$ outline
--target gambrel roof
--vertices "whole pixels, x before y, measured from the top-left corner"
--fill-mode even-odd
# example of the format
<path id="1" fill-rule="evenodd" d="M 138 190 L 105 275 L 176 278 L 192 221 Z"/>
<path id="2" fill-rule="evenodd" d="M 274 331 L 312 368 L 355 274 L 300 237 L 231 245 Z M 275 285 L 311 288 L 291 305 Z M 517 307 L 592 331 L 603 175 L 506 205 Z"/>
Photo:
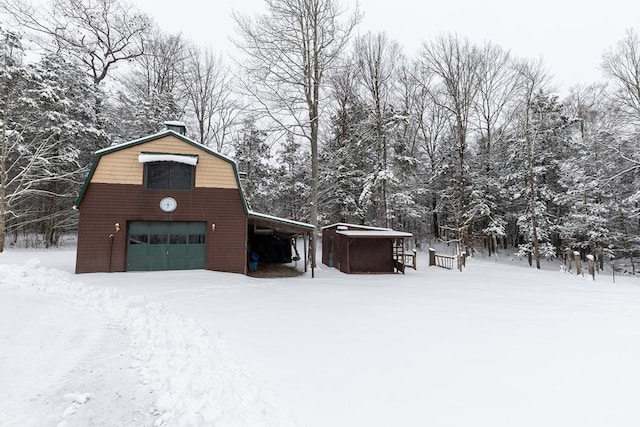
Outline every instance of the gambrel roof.
<path id="1" fill-rule="evenodd" d="M 84 182 L 74 203 L 74 208 L 79 208 L 87 188 L 92 179 L 101 158 L 106 155 L 125 149 L 140 145 L 169 136 L 179 139 L 179 140 L 197 148 L 205 153 L 216 157 L 228 163 L 232 166 L 238 189 L 239 189 L 245 213 L 249 213 L 249 211 L 240 181 L 239 175 L 236 162 L 230 158 L 219 153 L 181 134 L 171 130 L 167 130 L 162 132 L 135 140 L 96 151 L 90 170 Z"/>

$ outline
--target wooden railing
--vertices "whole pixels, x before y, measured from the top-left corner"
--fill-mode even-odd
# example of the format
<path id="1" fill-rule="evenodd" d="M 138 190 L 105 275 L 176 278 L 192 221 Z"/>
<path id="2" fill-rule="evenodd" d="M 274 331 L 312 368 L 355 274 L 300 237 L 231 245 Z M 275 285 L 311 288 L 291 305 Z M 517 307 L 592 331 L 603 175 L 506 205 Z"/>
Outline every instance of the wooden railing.
<path id="1" fill-rule="evenodd" d="M 414 249 L 409 253 L 405 253 L 404 248 L 404 239 L 395 239 L 393 247 L 393 257 L 394 269 L 398 272 L 404 273 L 406 267 L 413 268 L 415 271 L 417 268 L 417 260 L 416 249 Z"/>
<path id="2" fill-rule="evenodd" d="M 407 267 L 414 268 L 412 269 L 417 270 L 417 254 L 415 249 L 410 253 L 404 253 L 403 256 L 403 264 Z"/>
<path id="3" fill-rule="evenodd" d="M 429 249 L 429 266 L 435 266 L 447 269 L 454 269 L 454 265 L 456 264 L 456 260 L 458 257 L 451 255 L 445 255 L 437 254 L 434 249 Z"/>

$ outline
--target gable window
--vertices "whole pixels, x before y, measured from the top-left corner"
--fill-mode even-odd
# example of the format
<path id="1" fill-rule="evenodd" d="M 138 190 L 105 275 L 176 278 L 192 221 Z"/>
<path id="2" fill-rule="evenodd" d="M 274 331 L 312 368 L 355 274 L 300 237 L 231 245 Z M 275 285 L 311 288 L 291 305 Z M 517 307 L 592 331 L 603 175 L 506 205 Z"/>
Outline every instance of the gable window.
<path id="1" fill-rule="evenodd" d="M 145 162 L 145 186 L 147 189 L 182 190 L 192 190 L 194 182 L 194 165 L 169 161 Z"/>
<path id="2" fill-rule="evenodd" d="M 195 168 L 198 162 L 198 156 L 189 154 L 146 153 L 144 152 L 139 154 L 138 161 L 144 164 L 144 180 L 145 188 L 150 189 L 175 190 L 190 190 L 194 188 Z"/>

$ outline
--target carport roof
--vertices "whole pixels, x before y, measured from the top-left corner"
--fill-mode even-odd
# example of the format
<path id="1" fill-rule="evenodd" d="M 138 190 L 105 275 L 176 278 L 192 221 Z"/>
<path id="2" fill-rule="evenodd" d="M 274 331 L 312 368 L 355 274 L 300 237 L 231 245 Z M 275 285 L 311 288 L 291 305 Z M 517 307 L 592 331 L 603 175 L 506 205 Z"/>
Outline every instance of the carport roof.
<path id="1" fill-rule="evenodd" d="M 248 220 L 253 223 L 270 228 L 276 231 L 287 234 L 293 234 L 297 235 L 311 233 L 316 228 L 311 224 L 305 223 L 282 218 L 255 212 L 249 210 L 248 215 Z"/>

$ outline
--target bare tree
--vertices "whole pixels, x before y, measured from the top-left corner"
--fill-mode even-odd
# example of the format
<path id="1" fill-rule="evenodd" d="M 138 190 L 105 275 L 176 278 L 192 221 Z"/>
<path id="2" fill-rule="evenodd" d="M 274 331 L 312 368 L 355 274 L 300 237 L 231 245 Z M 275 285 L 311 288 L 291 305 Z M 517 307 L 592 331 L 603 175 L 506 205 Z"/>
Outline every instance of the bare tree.
<path id="1" fill-rule="evenodd" d="M 1 6 L 14 17 L 23 28 L 36 32 L 45 37 L 44 42 L 47 48 L 59 52 L 65 52 L 71 54 L 82 62 L 96 85 L 106 78 L 110 69 L 118 62 L 134 59 L 144 53 L 144 35 L 150 27 L 150 21 L 147 16 L 133 9 L 131 5 L 122 0 L 52 0 L 47 7 L 37 7 L 25 1 L 19 0 L 5 0 Z"/>
<path id="2" fill-rule="evenodd" d="M 445 103 L 444 89 L 433 82 L 430 73 L 417 65 L 415 78 L 419 83 L 419 90 L 415 93 L 416 98 L 414 112 L 417 124 L 418 138 L 419 142 L 418 146 L 421 152 L 426 158 L 424 165 L 426 185 L 429 192 L 429 206 L 431 213 L 431 235 L 436 239 L 441 237 L 439 225 L 440 220 L 438 210 L 438 189 L 436 183 L 442 164 L 442 153 L 451 120 L 450 111 L 444 107 Z"/>
<path id="3" fill-rule="evenodd" d="M 247 76 L 245 87 L 264 111 L 283 129 L 302 137 L 308 141 L 311 149 L 311 201 L 310 220 L 317 228 L 318 222 L 318 146 L 321 110 L 321 92 L 326 72 L 336 65 L 337 59 L 347 44 L 352 31 L 361 18 L 357 10 L 342 21 L 345 12 L 335 0 L 266 0 L 267 13 L 258 15 L 254 18 L 239 14 L 234 14 L 239 37 L 234 43 L 246 56 L 241 63 Z"/>
<path id="4" fill-rule="evenodd" d="M 640 167 L 640 156 L 637 149 L 638 127 L 640 123 L 640 36 L 633 29 L 629 29 L 623 39 L 613 48 L 607 50 L 603 56 L 602 66 L 605 72 L 612 80 L 615 90 L 613 97 L 614 103 L 620 106 L 620 117 L 625 125 L 620 127 L 619 139 L 620 143 L 614 149 L 619 153 L 623 160 L 631 165 L 620 172 L 621 175 L 637 171 Z"/>
<path id="5" fill-rule="evenodd" d="M 398 70 L 401 65 L 402 53 L 399 45 L 395 42 L 390 40 L 385 33 L 374 34 L 370 32 L 356 39 L 355 46 L 355 54 L 360 80 L 364 88 L 364 97 L 371 113 L 374 144 L 377 155 L 377 166 L 374 179 L 379 191 L 377 221 L 380 226 L 389 227 L 390 215 L 388 203 L 388 188 L 391 177 L 388 161 L 389 150 L 388 131 L 394 120 L 393 105 L 394 87 L 398 78 Z"/>
<path id="6" fill-rule="evenodd" d="M 112 141 L 122 140 L 126 141 L 138 138 L 142 135 L 152 134 L 164 130 L 166 120 L 183 120 L 186 101 L 185 92 L 182 88 L 181 83 L 188 51 L 188 46 L 182 36 L 163 33 L 160 29 L 155 29 L 146 43 L 145 53 L 131 62 L 127 74 L 122 77 L 122 89 L 118 93 L 118 102 L 112 112 L 116 117 L 108 122 L 107 127 L 114 123 L 111 133 Z"/>
<path id="7" fill-rule="evenodd" d="M 470 43 L 468 39 L 460 39 L 457 35 L 448 34 L 438 36 L 433 40 L 424 44 L 420 58 L 422 65 L 426 71 L 434 76 L 436 83 L 443 87 L 443 105 L 450 113 L 452 120 L 453 141 L 457 160 L 457 183 L 450 196 L 449 201 L 453 211 L 455 224 L 450 228 L 456 229 L 457 239 L 460 244 L 467 244 L 470 224 L 474 221 L 473 213 L 468 210 L 468 193 L 467 160 L 469 126 L 480 87 L 478 75 L 478 70 L 482 61 L 479 49 Z"/>
<path id="8" fill-rule="evenodd" d="M 213 145 L 219 152 L 223 149 L 231 127 L 240 111 L 232 96 L 228 69 L 223 63 L 222 59 L 209 49 L 201 50 L 193 46 L 185 63 L 184 72 L 182 76 L 182 85 L 187 101 L 187 109 L 195 118 L 198 128 L 198 137 L 200 142 L 207 145 Z"/>
<path id="9" fill-rule="evenodd" d="M 475 107 L 478 121 L 478 131 L 480 135 L 480 164 L 481 170 L 489 170 L 491 159 L 491 150 L 494 144 L 500 140 L 510 120 L 514 109 L 507 106 L 515 101 L 518 81 L 517 76 L 513 68 L 510 53 L 491 43 L 486 43 L 480 52 L 481 60 L 477 70 L 478 76 L 478 94 Z"/>
<path id="10" fill-rule="evenodd" d="M 536 263 L 536 268 L 540 270 L 540 252 L 538 234 L 538 208 L 539 202 L 536 184 L 536 157 L 538 134 L 538 130 L 534 124 L 533 119 L 536 97 L 545 88 L 549 81 L 549 76 L 541 60 L 536 61 L 522 61 L 516 65 L 519 78 L 519 86 L 521 90 L 520 115 L 521 121 L 520 126 L 525 144 L 525 153 L 527 173 L 527 179 L 529 198 L 528 208 L 529 212 L 529 224 L 532 254 Z"/>
<path id="11" fill-rule="evenodd" d="M 130 90 L 140 97 L 147 97 L 154 93 L 168 93 L 178 96 L 180 89 L 180 84 L 185 62 L 188 57 L 188 44 L 180 34 L 167 34 L 158 29 L 154 29 L 146 42 L 145 53 L 137 58 L 127 82 Z"/>
<path id="12" fill-rule="evenodd" d="M 640 37 L 636 31 L 629 29 L 623 39 L 618 42 L 616 46 L 607 50 L 603 56 L 602 67 L 606 74 L 612 79 L 617 91 L 616 98 L 620 103 L 626 107 L 627 113 L 631 115 L 636 122 L 640 121 Z"/>

